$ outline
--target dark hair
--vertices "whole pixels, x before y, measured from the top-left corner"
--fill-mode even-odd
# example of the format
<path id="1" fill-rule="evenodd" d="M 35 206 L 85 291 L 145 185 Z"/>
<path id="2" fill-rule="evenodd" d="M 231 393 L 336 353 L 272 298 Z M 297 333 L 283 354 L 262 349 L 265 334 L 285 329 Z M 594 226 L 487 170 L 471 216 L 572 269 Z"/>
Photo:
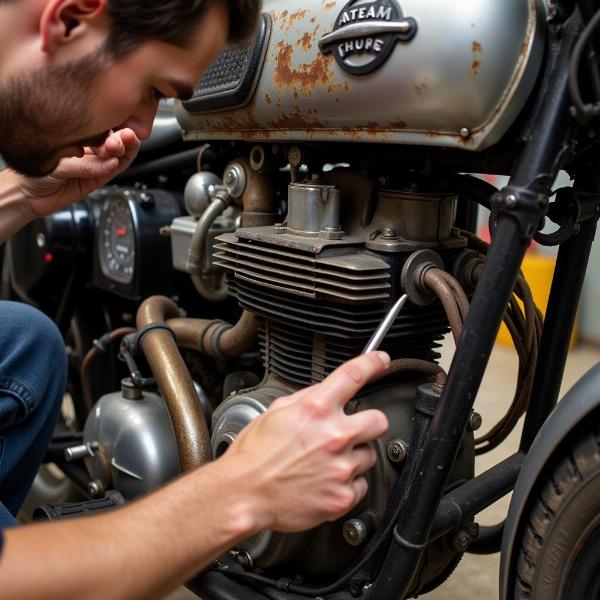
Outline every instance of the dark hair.
<path id="1" fill-rule="evenodd" d="M 107 12 L 111 22 L 111 30 L 107 43 L 107 49 L 114 56 L 121 56 L 134 50 L 141 42 L 151 39 L 155 39 L 183 47 L 189 40 L 201 17 L 216 0 L 107 0 Z M 255 31 L 261 8 L 261 0 L 226 0 L 229 10 L 230 24 L 228 38 L 230 42 L 242 41 Z"/>

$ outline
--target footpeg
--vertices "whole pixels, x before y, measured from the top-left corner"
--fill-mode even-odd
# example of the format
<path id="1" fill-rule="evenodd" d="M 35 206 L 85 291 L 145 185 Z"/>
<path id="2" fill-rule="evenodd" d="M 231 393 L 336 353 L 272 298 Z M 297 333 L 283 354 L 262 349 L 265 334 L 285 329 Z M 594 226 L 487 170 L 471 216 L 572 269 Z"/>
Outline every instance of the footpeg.
<path id="1" fill-rule="evenodd" d="M 33 517 L 33 521 L 51 521 L 79 517 L 104 512 L 118 507 L 125 504 L 125 500 L 121 494 L 115 491 L 108 491 L 104 497 L 100 499 L 76 503 L 71 503 L 51 505 L 50 504 L 39 507 L 34 510 Z"/>

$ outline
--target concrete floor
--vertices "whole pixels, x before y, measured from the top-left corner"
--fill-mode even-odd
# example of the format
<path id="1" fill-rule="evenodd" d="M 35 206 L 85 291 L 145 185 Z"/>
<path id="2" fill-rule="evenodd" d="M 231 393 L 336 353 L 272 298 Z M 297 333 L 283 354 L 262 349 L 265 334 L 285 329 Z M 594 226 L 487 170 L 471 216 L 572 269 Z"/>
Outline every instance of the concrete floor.
<path id="1" fill-rule="evenodd" d="M 444 585 L 431 593 L 420 597 L 429 600 L 463 600 L 467 598 L 476 598 L 482 600 L 492 600 L 498 597 L 499 555 L 477 556 L 467 554 L 455 572 Z M 515 380 L 517 371 L 517 358 L 513 350 L 498 345 L 494 351 L 476 405 L 476 410 L 482 414 L 484 423 L 482 431 L 487 430 L 502 416 L 512 397 L 513 387 L 507 383 Z M 578 346 L 569 354 L 562 390 L 563 394 L 590 368 L 600 360 L 600 349 L 594 347 Z M 478 458 L 476 466 L 477 473 L 481 473 L 518 449 L 521 425 L 502 446 L 487 454 Z M 482 513 L 476 520 L 485 525 L 497 524 L 505 517 L 510 499 L 507 496 Z M 184 589 L 180 589 L 169 596 L 167 600 L 191 600 L 196 597 Z M 449 367 L 453 351 L 452 343 L 447 344 L 442 361 L 442 366 Z"/>

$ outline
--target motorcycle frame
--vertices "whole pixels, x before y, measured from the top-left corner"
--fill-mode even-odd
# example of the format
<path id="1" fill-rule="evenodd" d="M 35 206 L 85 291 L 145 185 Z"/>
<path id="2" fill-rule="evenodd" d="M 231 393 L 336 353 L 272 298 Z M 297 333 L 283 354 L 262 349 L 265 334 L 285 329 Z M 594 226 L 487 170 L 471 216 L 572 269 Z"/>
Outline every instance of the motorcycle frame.
<path id="1" fill-rule="evenodd" d="M 542 98 L 532 109 L 533 116 L 527 126 L 526 143 L 512 170 L 508 185 L 489 200 L 489 206 L 499 213 L 498 225 L 448 374 L 448 379 L 421 448 L 410 448 L 403 471 L 406 482 L 401 502 L 402 508 L 388 549 L 374 581 L 363 587 L 363 600 L 397 600 L 406 596 L 418 571 L 423 553 L 431 542 L 473 519 L 477 514 L 514 489 L 522 464 L 536 436 L 557 403 L 578 306 L 600 211 L 600 158 L 595 156 L 575 160 L 572 154 L 578 129 L 570 114 L 569 69 L 572 51 L 583 22 L 587 22 L 597 9 L 596 0 L 581 0 L 575 13 L 572 0 L 555 3 L 556 15 L 549 33 L 546 67 L 541 80 Z M 550 293 L 530 400 L 526 413 L 519 451 L 475 478 L 444 495 L 449 474 L 462 441 L 484 373 L 527 249 L 547 214 L 552 185 L 562 167 L 568 168 L 575 181 L 574 189 L 579 207 L 579 232 L 560 245 Z M 192 588 L 223 600 L 234 597 L 241 588 L 221 574 L 209 573 L 192 584 Z M 500 550 L 503 528 L 504 523 L 483 529 L 472 549 L 475 553 L 494 553 Z M 271 589 L 269 597 L 286 599 L 307 597 Z M 247 598 L 265 598 L 262 594 L 253 595 L 246 587 Z M 335 598 L 348 597 L 337 592 Z"/>

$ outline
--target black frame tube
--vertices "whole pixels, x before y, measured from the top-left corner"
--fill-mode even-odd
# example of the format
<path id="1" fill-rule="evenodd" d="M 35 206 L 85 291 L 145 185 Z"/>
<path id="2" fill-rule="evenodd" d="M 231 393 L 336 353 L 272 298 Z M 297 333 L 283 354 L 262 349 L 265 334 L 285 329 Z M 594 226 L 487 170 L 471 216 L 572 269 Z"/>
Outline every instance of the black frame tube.
<path id="1" fill-rule="evenodd" d="M 569 109 L 568 70 L 570 56 L 580 24 L 580 19 L 576 14 L 565 27 L 559 45 L 548 88 L 531 130 L 531 136 L 513 173 L 507 192 L 517 194 L 517 202 L 499 221 L 495 239 L 490 248 L 450 370 L 447 382 L 420 455 L 416 458 L 417 466 L 407 491 L 400 516 L 394 532 L 394 539 L 379 575 L 365 597 L 371 600 L 395 600 L 405 597 L 429 539 L 434 516 L 440 503 L 446 481 L 460 444 L 467 423 L 526 250 L 545 212 L 543 205 L 535 199 L 547 198 L 571 141 Z"/>
<path id="2" fill-rule="evenodd" d="M 582 222 L 580 232 L 562 245 L 559 251 L 548 304 L 530 402 L 526 416 L 520 446 L 521 451 L 527 452 L 541 427 L 556 405 L 558 400 L 575 320 L 596 229 L 596 219 Z"/>
<path id="3" fill-rule="evenodd" d="M 448 533 L 492 504 L 513 490 L 525 457 L 523 453 L 517 452 L 478 476 L 445 495 L 441 501 L 435 516 L 429 540 L 430 542 Z"/>

